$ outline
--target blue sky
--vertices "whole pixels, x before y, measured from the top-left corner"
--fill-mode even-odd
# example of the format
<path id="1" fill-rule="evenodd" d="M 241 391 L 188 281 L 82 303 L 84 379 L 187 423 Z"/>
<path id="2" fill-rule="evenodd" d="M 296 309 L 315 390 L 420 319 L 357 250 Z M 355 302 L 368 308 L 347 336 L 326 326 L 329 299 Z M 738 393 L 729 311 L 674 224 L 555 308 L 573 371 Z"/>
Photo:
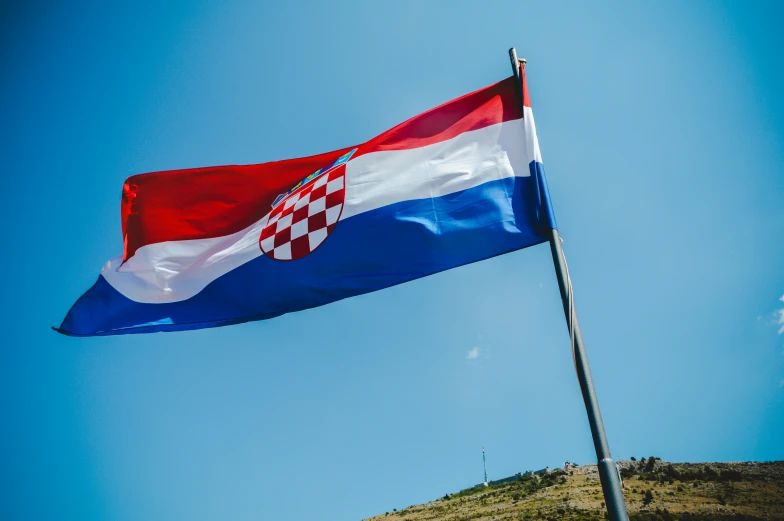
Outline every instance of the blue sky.
<path id="1" fill-rule="evenodd" d="M 382 291 L 268 321 L 206 331 L 92 339 L 63 338 L 49 330 L 94 280 L 104 262 L 121 251 L 119 196 L 123 180 L 134 173 L 196 166 L 253 163 L 317 153 L 361 142 L 430 107 L 509 76 L 508 47 L 528 59 L 528 77 L 538 133 L 611 448 L 616 458 L 655 455 L 671 461 L 784 460 L 784 142 L 782 3 L 654 2 L 540 5 L 520 2 L 344 2 L 329 4 L 191 1 L 162 5 L 5 2 L 0 7 L 0 96 L 2 197 L 3 340 L 0 349 L 0 516 L 4 519 L 201 519 L 354 520 L 429 500 L 481 481 L 481 448 L 486 446 L 490 479 L 529 469 L 595 460 L 573 367 L 549 250 L 539 246 Z"/>

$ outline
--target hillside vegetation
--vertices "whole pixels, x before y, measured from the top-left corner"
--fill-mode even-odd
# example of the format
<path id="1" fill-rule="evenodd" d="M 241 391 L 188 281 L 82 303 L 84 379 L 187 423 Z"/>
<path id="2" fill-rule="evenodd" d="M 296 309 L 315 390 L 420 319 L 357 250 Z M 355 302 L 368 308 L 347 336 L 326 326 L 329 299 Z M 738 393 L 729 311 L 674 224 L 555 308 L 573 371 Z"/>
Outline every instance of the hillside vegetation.
<path id="1" fill-rule="evenodd" d="M 631 521 L 694 521 L 717 520 L 721 521 L 784 520 L 784 462 L 748 463 L 668 463 L 652 457 L 634 461 L 620 461 L 619 466 L 624 484 L 624 493 Z M 452 494 L 423 505 L 418 505 L 372 517 L 371 521 L 423 521 L 428 520 L 463 521 L 551 521 L 559 520 L 603 521 L 606 515 L 596 464 L 565 469 L 557 469 L 541 476 L 523 475 L 511 482 L 486 486 L 481 485 Z"/>

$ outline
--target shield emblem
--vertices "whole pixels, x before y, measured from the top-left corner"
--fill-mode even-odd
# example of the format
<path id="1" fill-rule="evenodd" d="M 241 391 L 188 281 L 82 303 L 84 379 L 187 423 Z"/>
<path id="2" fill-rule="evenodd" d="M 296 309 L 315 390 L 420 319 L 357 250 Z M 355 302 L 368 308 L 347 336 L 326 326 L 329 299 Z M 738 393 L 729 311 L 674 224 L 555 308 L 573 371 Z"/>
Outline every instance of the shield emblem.
<path id="1" fill-rule="evenodd" d="M 269 258 L 280 261 L 290 261 L 299 259 L 311 253 L 327 239 L 334 229 L 341 215 L 345 198 L 345 182 L 346 164 L 356 150 L 355 149 L 340 158 L 330 166 L 313 173 L 289 191 L 276 199 L 260 234 L 259 245 L 262 252 Z"/>

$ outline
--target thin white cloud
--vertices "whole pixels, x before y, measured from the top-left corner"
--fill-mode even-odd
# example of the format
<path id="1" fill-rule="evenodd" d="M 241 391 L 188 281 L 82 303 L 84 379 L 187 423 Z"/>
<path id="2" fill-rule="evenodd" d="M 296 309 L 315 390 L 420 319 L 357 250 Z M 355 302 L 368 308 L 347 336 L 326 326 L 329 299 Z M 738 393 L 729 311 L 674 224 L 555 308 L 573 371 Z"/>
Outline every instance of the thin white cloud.
<path id="1" fill-rule="evenodd" d="M 781 325 L 778 331 L 779 334 L 784 334 L 784 309 L 780 309 L 776 311 L 777 319 L 777 325 Z"/>
<path id="2" fill-rule="evenodd" d="M 466 356 L 466 359 L 471 360 L 478 358 L 479 354 L 479 347 L 475 347 L 468 351 L 468 352 Z"/>

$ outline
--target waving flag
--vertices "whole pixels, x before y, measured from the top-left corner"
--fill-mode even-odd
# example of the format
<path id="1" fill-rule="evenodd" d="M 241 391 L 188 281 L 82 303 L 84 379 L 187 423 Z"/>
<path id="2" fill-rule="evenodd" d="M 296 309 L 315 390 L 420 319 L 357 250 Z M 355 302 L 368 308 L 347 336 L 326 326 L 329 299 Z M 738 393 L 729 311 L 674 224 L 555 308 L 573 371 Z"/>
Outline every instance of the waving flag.
<path id="1" fill-rule="evenodd" d="M 57 331 L 70 335 L 86 336 L 197 329 L 265 319 L 362 294 L 547 241 L 553 221 L 527 90 L 512 77 L 444 104 L 407 121 L 363 144 L 315 156 L 256 165 L 214 167 L 151 173 L 129 177 L 124 186 L 121 207 L 124 254 L 106 263 L 95 285 L 76 302 Z"/>

